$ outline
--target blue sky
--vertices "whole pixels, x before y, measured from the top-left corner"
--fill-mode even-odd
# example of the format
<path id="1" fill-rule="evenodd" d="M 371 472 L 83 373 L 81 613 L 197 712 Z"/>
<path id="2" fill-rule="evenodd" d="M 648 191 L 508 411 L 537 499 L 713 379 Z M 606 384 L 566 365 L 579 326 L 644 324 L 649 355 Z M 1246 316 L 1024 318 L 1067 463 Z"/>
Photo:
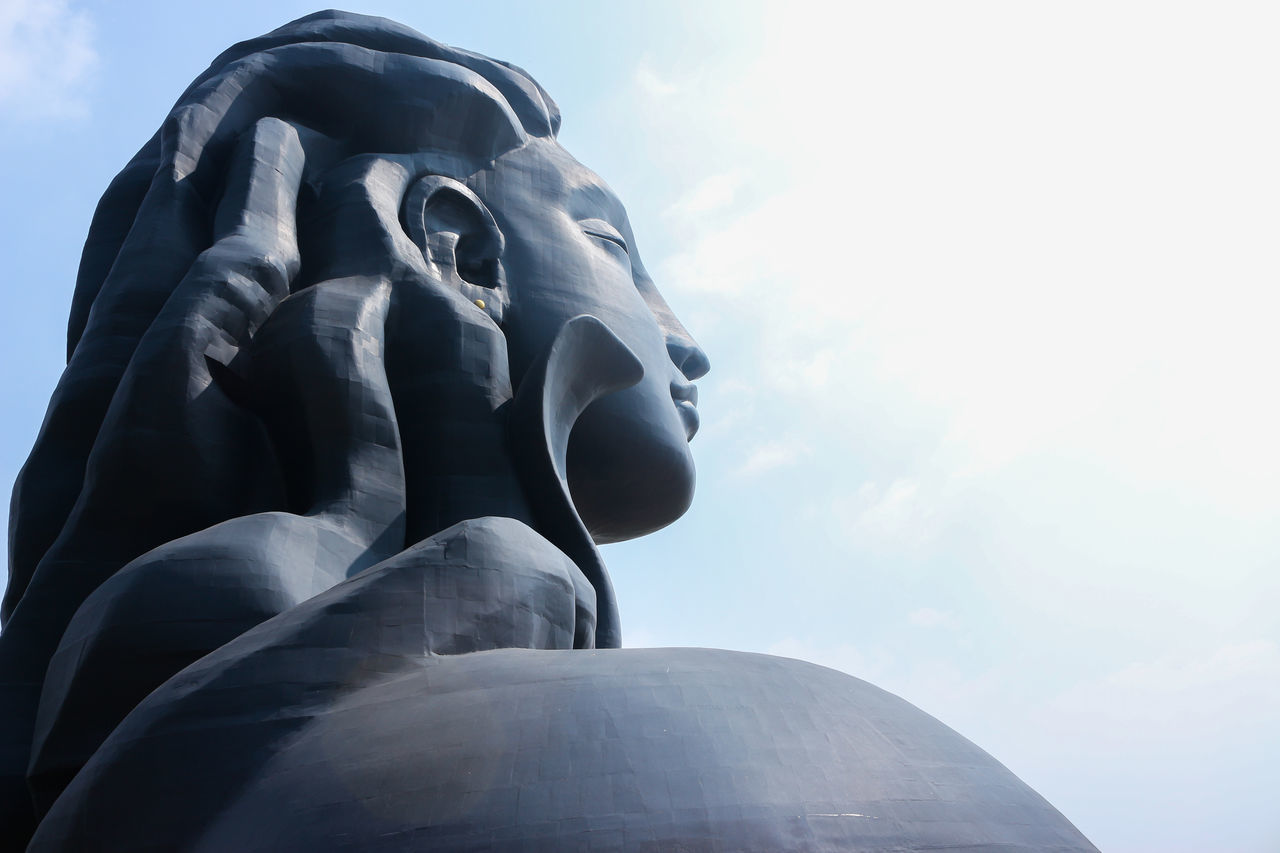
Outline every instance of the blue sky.
<path id="1" fill-rule="evenodd" d="M 1280 16 L 1264 3 L 1008 3 L 776 4 L 381 2 L 347 7 L 400 20 L 433 37 L 525 66 L 562 105 L 564 145 L 607 179 L 627 204 L 648 268 L 715 365 L 700 387 L 699 494 L 685 519 L 650 538 L 605 549 L 619 592 L 627 645 L 698 645 L 774 652 L 835 666 L 908 698 L 984 747 L 1052 801 L 1105 851 L 1267 851 L 1280 849 L 1280 782 L 1280 405 L 1275 391 L 1280 307 L 1280 116 L 1275 109 Z M 80 249 L 96 199 L 189 82 L 222 48 L 315 9 L 296 2 L 125 3 L 0 0 L 0 250 L 5 260 L 0 481 L 10 484 L 30 447 L 63 360 L 65 320 Z"/>

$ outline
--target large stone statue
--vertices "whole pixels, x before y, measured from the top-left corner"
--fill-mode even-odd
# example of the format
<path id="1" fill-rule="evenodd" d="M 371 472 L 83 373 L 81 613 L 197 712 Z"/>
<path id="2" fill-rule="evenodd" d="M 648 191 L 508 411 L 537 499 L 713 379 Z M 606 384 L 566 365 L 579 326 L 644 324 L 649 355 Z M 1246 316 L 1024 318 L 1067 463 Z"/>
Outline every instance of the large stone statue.
<path id="1" fill-rule="evenodd" d="M 69 326 L 69 361 L 15 493 L 0 662 L 0 825 L 7 848 L 37 851 L 602 850 L 1093 850 L 1059 813 L 979 749 L 906 703 L 851 677 L 798 661 L 714 650 L 622 650 L 618 608 L 596 544 L 638 536 L 668 524 L 688 508 L 695 480 L 688 442 L 698 427 L 695 382 L 710 366 L 645 273 L 623 207 L 606 185 L 556 143 L 559 113 L 548 95 L 519 68 L 436 43 L 386 20 L 327 11 L 229 49 L 186 91 L 159 130 L 105 192 L 84 250 Z"/>

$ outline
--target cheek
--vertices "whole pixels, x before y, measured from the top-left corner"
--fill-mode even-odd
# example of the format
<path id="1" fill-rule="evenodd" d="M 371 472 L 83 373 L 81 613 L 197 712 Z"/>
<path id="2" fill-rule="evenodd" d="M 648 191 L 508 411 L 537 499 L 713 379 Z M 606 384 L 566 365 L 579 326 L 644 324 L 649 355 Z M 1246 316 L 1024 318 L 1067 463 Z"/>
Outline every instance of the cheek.
<path id="1" fill-rule="evenodd" d="M 694 482 L 693 464 L 682 421 L 669 397 L 657 400 L 650 384 L 643 382 L 638 386 L 602 399 L 586 411 L 576 425 L 569 444 L 569 481 L 575 504 L 589 531 L 598 542 L 616 541 L 637 537 L 666 526 L 685 512 L 692 498 Z"/>
<path id="2" fill-rule="evenodd" d="M 511 302 L 504 317 L 503 328 L 508 340 L 512 374 L 519 382 L 527 369 L 548 347 L 565 322 L 578 315 L 589 314 L 597 318 L 625 343 L 644 365 L 646 381 L 655 383 L 654 388 L 666 388 L 664 392 L 669 398 L 670 366 L 662 333 L 652 315 L 634 290 L 600 290 L 598 281 L 583 281 L 575 277 L 582 274 L 581 269 L 569 268 L 564 276 L 554 281 L 529 279 L 511 282 Z"/>

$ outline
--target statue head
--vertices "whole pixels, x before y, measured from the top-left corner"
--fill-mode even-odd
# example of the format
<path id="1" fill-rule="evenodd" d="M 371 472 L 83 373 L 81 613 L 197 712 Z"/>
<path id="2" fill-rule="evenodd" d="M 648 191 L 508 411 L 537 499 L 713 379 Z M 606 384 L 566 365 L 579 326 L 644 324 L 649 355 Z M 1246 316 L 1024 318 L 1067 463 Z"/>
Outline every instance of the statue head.
<path id="1" fill-rule="evenodd" d="M 528 491 L 511 459 L 503 411 L 569 319 L 590 313 L 612 331 L 644 368 L 638 381 L 589 405 L 569 436 L 565 477 L 580 521 L 596 543 L 630 538 L 664 526 L 686 510 L 695 483 L 688 443 L 697 427 L 695 380 L 709 368 L 705 357 L 668 308 L 641 263 L 623 207 L 607 186 L 556 142 L 560 114 L 548 94 L 519 68 L 440 44 L 387 20 L 324 11 L 227 50 L 182 96 L 159 131 L 114 181 L 100 203 L 84 252 L 69 324 L 69 361 L 34 450 L 15 489 L 6 618 L 23 598 L 57 583 L 67 611 L 121 566 L 153 547 L 230 518 L 274 509 L 306 513 L 340 504 L 356 524 L 382 512 L 378 535 L 413 542 L 492 501 L 516 514 Z M 355 445 L 350 435 L 371 406 L 396 432 Z M 347 363 L 331 365 L 315 340 L 357 336 Z"/>
<path id="2" fill-rule="evenodd" d="M 98 205 L 82 257 L 68 328 L 68 364 L 14 493 L 0 655 L 7 730 L 0 763 L 0 807 L 22 802 L 28 786 L 44 809 L 132 706 L 178 669 L 247 630 L 456 524 L 486 517 L 525 524 L 570 560 L 569 636 L 575 647 L 620 646 L 616 603 L 595 544 L 643 535 L 680 517 L 691 500 L 695 477 L 688 444 L 697 428 L 695 380 L 709 369 L 706 358 L 667 307 L 641 263 L 623 207 L 607 185 L 558 145 L 559 112 L 545 90 L 516 67 L 431 41 L 393 21 L 324 11 L 228 49 L 181 96 L 156 134 L 113 181 Z M 446 629 L 458 615 L 447 594 L 438 600 Z M 536 606 L 519 599 L 505 604 L 532 614 Z"/>
<path id="3" fill-rule="evenodd" d="M 537 139 L 502 156 L 472 179 L 478 194 L 487 201 L 506 240 L 503 266 L 510 295 L 504 325 L 513 380 L 518 386 L 527 368 L 561 326 L 575 314 L 593 314 L 618 335 L 644 366 L 643 377 L 634 386 L 599 399 L 579 419 L 569 444 L 568 475 L 575 503 L 597 542 L 625 539 L 662 527 L 685 511 L 693 492 L 693 467 L 688 445 L 698 427 L 694 382 L 710 367 L 706 358 L 668 307 L 643 265 L 623 205 L 601 179 L 575 160 L 553 140 Z"/>

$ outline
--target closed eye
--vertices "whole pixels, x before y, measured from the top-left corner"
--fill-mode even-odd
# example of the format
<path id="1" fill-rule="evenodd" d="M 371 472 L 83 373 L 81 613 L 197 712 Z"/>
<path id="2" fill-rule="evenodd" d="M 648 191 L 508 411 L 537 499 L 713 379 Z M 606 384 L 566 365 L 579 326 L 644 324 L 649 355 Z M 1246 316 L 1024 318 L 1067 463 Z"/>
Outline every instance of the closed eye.
<path id="1" fill-rule="evenodd" d="M 585 234 L 616 244 L 625 252 L 629 252 L 626 241 L 616 228 L 604 220 L 596 219 L 584 219 L 579 222 L 580 226 Z"/>

